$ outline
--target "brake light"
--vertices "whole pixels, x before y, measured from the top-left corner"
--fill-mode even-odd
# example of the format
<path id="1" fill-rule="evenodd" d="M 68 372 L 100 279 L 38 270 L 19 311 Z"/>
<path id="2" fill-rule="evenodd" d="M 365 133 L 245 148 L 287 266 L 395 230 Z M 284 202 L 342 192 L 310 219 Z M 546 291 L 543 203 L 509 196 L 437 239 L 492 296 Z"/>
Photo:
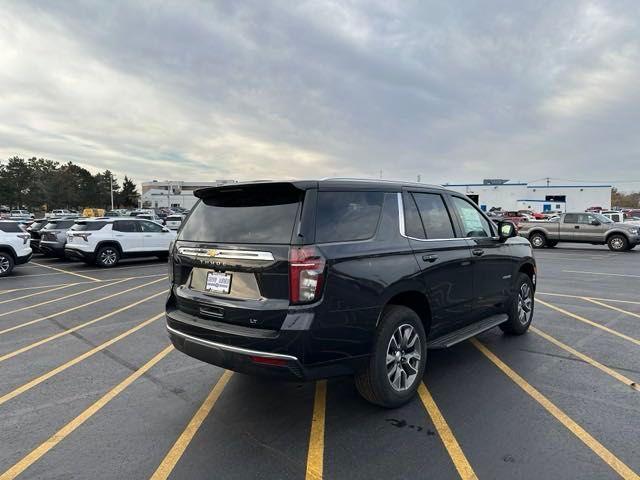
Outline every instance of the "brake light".
<path id="1" fill-rule="evenodd" d="M 75 236 L 78 237 L 82 238 L 83 240 L 88 241 L 88 237 L 91 236 L 91 233 L 76 233 Z"/>
<path id="2" fill-rule="evenodd" d="M 23 239 L 23 243 L 26 244 L 30 238 L 30 235 L 28 234 L 18 234 L 17 236 L 22 239 Z"/>
<path id="3" fill-rule="evenodd" d="M 283 359 L 268 357 L 250 356 L 250 358 L 254 363 L 259 364 L 277 366 L 287 366 L 287 361 Z"/>
<path id="4" fill-rule="evenodd" d="M 317 248 L 313 246 L 306 246 L 304 247 L 294 247 L 290 248 L 289 261 L 290 297 L 291 303 L 308 303 L 317 300 L 321 294 L 324 278 L 325 260 Z"/>

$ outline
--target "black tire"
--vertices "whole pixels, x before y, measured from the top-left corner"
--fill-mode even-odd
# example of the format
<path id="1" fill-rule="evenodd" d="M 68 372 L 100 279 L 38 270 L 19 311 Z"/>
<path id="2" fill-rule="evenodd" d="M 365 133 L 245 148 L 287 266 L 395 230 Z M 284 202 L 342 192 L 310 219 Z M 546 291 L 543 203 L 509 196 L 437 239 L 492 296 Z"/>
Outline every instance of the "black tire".
<path id="1" fill-rule="evenodd" d="M 98 248 L 96 255 L 95 262 L 97 266 L 104 268 L 110 268 L 115 266 L 119 263 L 120 257 L 120 253 L 117 247 L 109 245 Z"/>
<path id="2" fill-rule="evenodd" d="M 607 244 L 608 248 L 612 251 L 620 252 L 621 251 L 625 251 L 629 249 L 629 242 L 626 236 L 622 234 L 612 234 L 607 240 Z"/>
<path id="3" fill-rule="evenodd" d="M 523 273 L 519 273 L 517 279 L 516 285 L 508 314 L 509 314 L 509 320 L 499 325 L 503 332 L 513 335 L 522 335 L 528 330 L 532 320 L 534 312 L 534 291 L 533 284 L 530 277 Z M 525 312 L 524 317 L 520 308 L 520 304 Z M 525 301 L 527 297 L 530 301 Z"/>
<path id="4" fill-rule="evenodd" d="M 15 262 L 12 255 L 6 252 L 0 252 L 0 277 L 8 276 L 12 271 L 15 265 Z"/>
<path id="5" fill-rule="evenodd" d="M 553 248 L 557 246 L 558 242 L 559 241 L 547 241 L 547 248 Z"/>
<path id="6" fill-rule="evenodd" d="M 422 380 L 424 374 L 427 353 L 425 332 L 420 317 L 411 309 L 403 306 L 391 305 L 384 310 L 374 339 L 373 351 L 365 371 L 355 376 L 355 385 L 361 396 L 371 403 L 387 408 L 396 408 L 406 403 L 412 399 Z M 416 344 L 416 336 L 419 346 L 414 350 L 409 351 L 411 345 L 400 348 L 411 358 L 405 361 L 405 357 L 401 355 L 400 350 L 396 353 L 396 365 L 387 364 L 387 354 L 392 345 L 392 339 L 398 331 L 403 331 L 415 336 L 413 341 L 414 349 Z M 410 379 L 407 370 L 415 372 L 411 374 L 412 378 L 410 384 L 399 390 L 392 385 L 389 375 L 394 373 L 388 371 L 388 367 L 396 367 L 395 373 L 401 368 L 405 371 L 406 381 Z M 413 356 L 416 351 L 419 355 L 418 360 Z M 403 381 L 400 376 L 399 384 Z M 394 377 L 398 379 L 399 374 Z M 410 362 L 415 362 L 413 366 Z"/>
<path id="7" fill-rule="evenodd" d="M 546 236 L 541 232 L 534 232 L 534 233 L 530 235 L 529 240 L 533 248 L 543 248 L 546 246 L 547 242 Z"/>

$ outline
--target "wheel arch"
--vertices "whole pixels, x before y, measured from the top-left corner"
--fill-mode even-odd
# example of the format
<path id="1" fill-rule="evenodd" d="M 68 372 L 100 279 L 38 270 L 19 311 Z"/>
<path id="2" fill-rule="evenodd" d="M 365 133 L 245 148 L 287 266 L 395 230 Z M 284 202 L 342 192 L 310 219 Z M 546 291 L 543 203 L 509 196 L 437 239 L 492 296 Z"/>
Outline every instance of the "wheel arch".
<path id="1" fill-rule="evenodd" d="M 104 240 L 99 242 L 96 246 L 95 251 L 96 255 L 99 250 L 100 249 L 104 247 L 109 246 L 115 247 L 118 251 L 121 256 L 122 254 L 122 248 L 118 241 L 112 240 Z"/>
<path id="2" fill-rule="evenodd" d="M 395 305 L 404 306 L 411 309 L 418 315 L 422 322 L 426 334 L 428 337 L 431 326 L 432 315 L 430 302 L 427 297 L 423 292 L 416 290 L 406 290 L 396 293 L 387 300 L 383 306 L 379 315 L 377 325 L 386 307 L 390 305 Z"/>
<path id="3" fill-rule="evenodd" d="M 2 252 L 10 254 L 15 262 L 17 259 L 17 255 L 15 251 L 12 246 L 8 245 L 0 245 L 0 252 Z"/>
<path id="4" fill-rule="evenodd" d="M 535 291 L 536 285 L 535 278 L 536 272 L 536 268 L 534 264 L 529 262 L 522 264 L 519 268 L 518 272 L 523 273 L 530 277 L 531 280 L 534 287 L 534 291 Z"/>

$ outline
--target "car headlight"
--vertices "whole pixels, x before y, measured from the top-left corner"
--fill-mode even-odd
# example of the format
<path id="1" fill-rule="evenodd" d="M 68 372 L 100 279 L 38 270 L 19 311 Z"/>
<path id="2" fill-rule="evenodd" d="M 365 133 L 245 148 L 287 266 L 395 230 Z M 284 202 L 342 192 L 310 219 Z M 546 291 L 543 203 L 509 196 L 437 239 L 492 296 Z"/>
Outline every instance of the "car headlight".
<path id="1" fill-rule="evenodd" d="M 630 231 L 629 232 L 634 235 L 637 235 L 639 232 L 639 228 L 632 228 L 628 230 Z"/>

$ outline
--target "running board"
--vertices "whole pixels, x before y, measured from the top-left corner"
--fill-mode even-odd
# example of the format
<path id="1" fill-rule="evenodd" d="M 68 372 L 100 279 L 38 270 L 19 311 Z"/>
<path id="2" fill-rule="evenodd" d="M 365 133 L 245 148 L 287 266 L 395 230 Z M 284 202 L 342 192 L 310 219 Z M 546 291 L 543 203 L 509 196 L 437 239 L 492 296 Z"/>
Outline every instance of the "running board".
<path id="1" fill-rule="evenodd" d="M 459 343 L 496 326 L 508 320 L 508 314 L 498 314 L 486 318 L 482 320 L 437 338 L 429 341 L 427 345 L 429 349 L 438 349 L 447 348 Z"/>

